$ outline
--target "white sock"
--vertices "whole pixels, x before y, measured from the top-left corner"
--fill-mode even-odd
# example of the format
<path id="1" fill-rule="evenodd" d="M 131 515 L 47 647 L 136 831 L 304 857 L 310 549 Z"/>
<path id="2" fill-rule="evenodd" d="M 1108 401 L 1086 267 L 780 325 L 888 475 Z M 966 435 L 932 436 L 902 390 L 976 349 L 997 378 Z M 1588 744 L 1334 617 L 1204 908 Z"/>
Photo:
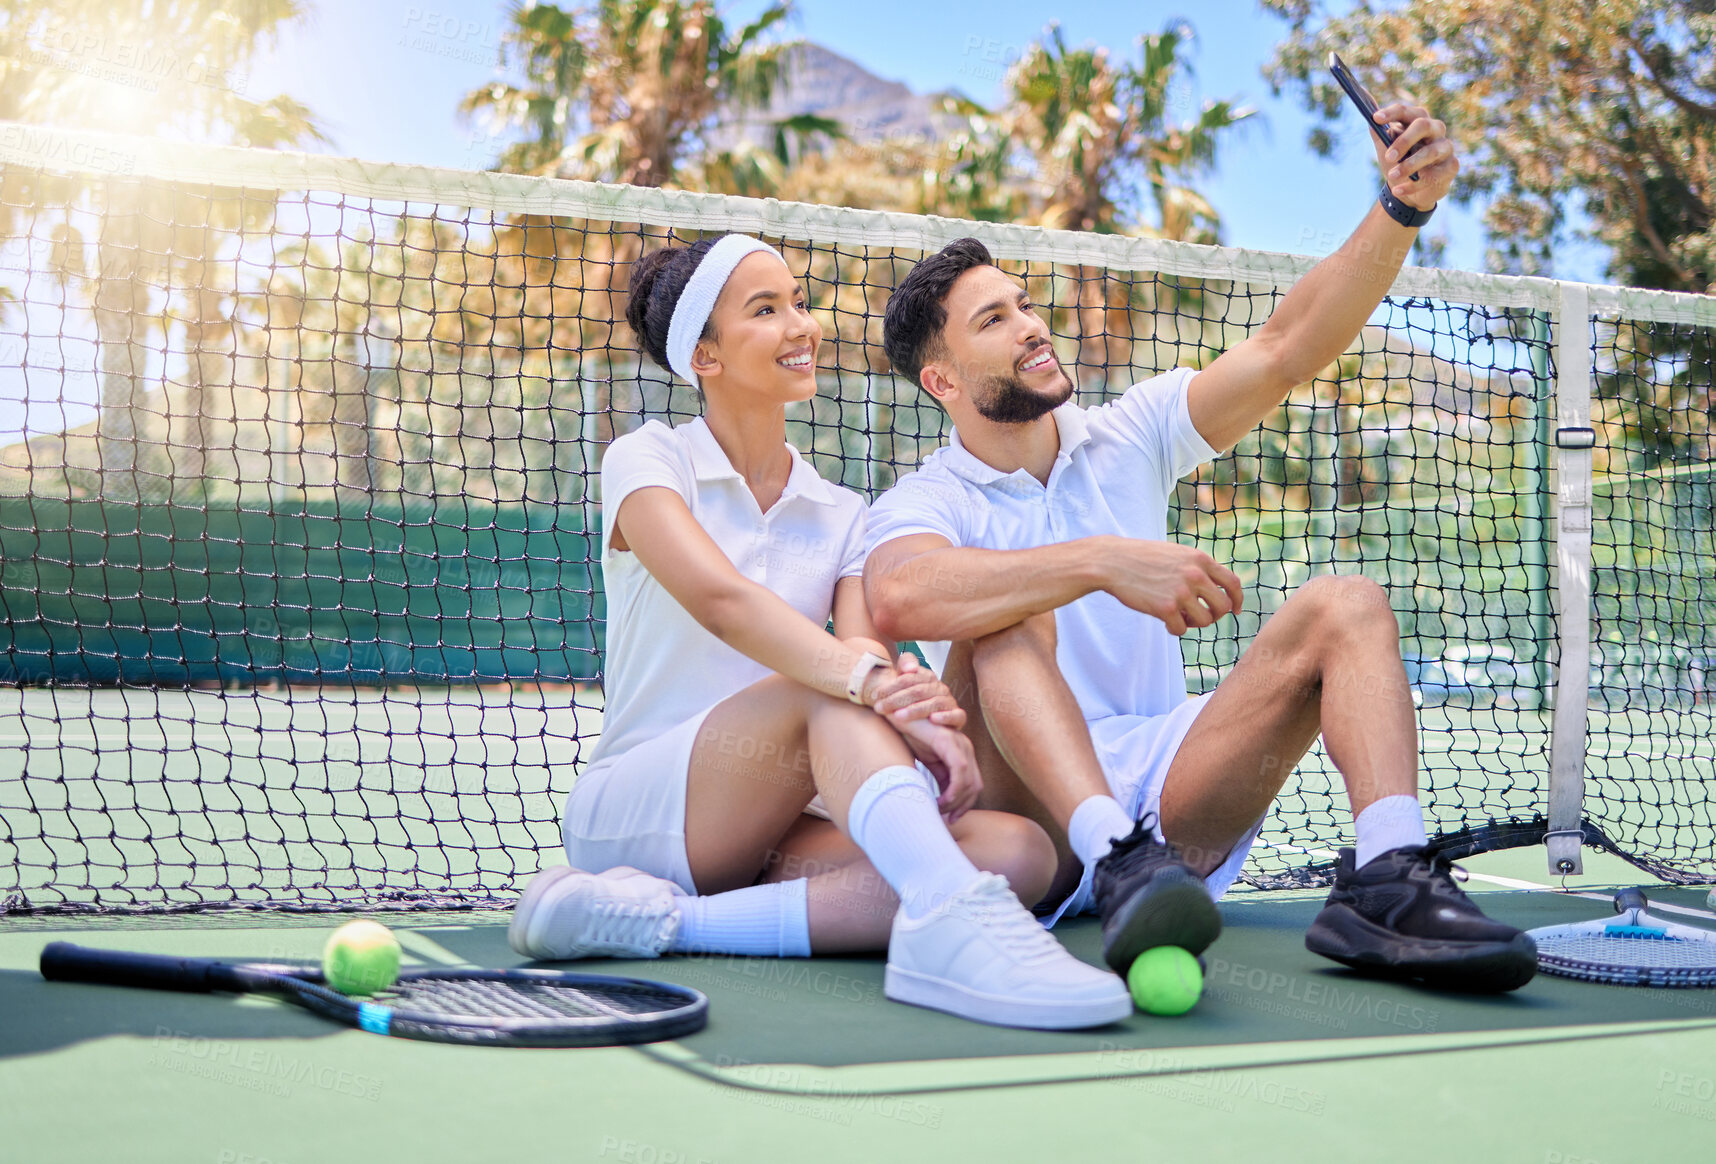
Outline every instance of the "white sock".
<path id="1" fill-rule="evenodd" d="M 1085 799 L 1076 808 L 1070 819 L 1068 827 L 1068 839 L 1073 851 L 1086 866 L 1091 866 L 1109 852 L 1113 840 L 1126 836 L 1133 831 L 1135 823 L 1112 796 L 1098 794 Z"/>
<path id="2" fill-rule="evenodd" d="M 909 917 L 920 916 L 936 903 L 965 890 L 980 873 L 954 841 L 941 816 L 932 782 L 914 767 L 894 766 L 874 772 L 855 793 L 848 812 L 848 833 L 900 898 Z"/>
<path id="3" fill-rule="evenodd" d="M 1355 824 L 1356 848 L 1355 867 L 1360 868 L 1376 857 L 1390 850 L 1406 846 L 1422 846 L 1428 842 L 1421 806 L 1415 796 L 1400 794 L 1381 798 L 1371 804 L 1356 817 Z"/>
<path id="4" fill-rule="evenodd" d="M 810 953 L 806 878 L 782 882 L 761 884 L 703 897 L 680 896 L 676 898 L 680 919 L 679 929 L 668 950 L 675 953 L 695 952 L 782 957 L 808 957 Z"/>

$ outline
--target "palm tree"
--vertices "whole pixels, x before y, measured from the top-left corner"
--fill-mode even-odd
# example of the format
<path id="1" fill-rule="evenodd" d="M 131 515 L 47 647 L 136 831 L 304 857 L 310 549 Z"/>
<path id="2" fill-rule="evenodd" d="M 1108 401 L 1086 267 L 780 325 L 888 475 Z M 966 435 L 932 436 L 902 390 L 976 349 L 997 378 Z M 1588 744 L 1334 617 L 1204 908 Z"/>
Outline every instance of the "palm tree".
<path id="1" fill-rule="evenodd" d="M 1229 132 L 1255 115 L 1255 110 L 1218 99 L 1207 99 L 1191 121 L 1175 122 L 1170 117 L 1174 94 L 1185 90 L 1180 75 L 1192 71 L 1181 50 L 1194 38 L 1190 25 L 1180 24 L 1141 38 L 1142 58 L 1140 67 L 1128 70 L 1126 84 L 1132 107 L 1138 111 L 1148 145 L 1143 154 L 1143 167 L 1158 214 L 1157 236 L 1174 240 L 1215 243 L 1219 241 L 1220 217 L 1205 197 L 1190 184 L 1192 180 L 1212 172 L 1219 146 L 1234 135 Z"/>
<path id="2" fill-rule="evenodd" d="M 270 385 L 274 391 L 291 394 L 297 419 L 294 448 L 283 450 L 296 457 L 299 488 L 306 498 L 330 492 L 337 501 L 368 498 L 377 491 L 404 490 L 404 466 L 410 459 L 430 471 L 436 457 L 428 449 L 389 457 L 380 412 L 391 404 L 397 444 L 407 440 L 397 416 L 407 380 L 400 325 L 409 304 L 400 263 L 407 221 L 401 220 L 396 238 L 342 238 L 330 251 L 306 235 L 281 251 L 270 282 L 245 299 L 247 308 L 268 325 L 244 327 L 244 353 L 293 370 L 288 382 Z M 271 433 L 270 447 L 281 448 L 283 433 Z M 432 309 L 411 318 L 433 321 Z M 434 366 L 423 379 L 433 382 Z"/>
<path id="3" fill-rule="evenodd" d="M 555 245 L 555 232 L 573 233 L 564 223 L 460 223 L 410 214 L 372 220 L 377 231 L 324 246 L 307 233 L 279 250 L 269 283 L 245 301 L 244 356 L 272 363 L 271 385 L 292 400 L 299 482 L 307 496 L 382 495 L 403 504 L 426 498 L 464 496 L 502 503 L 577 502 L 592 465 L 576 462 L 581 445 L 576 435 L 556 440 L 555 432 L 576 433 L 582 418 L 595 419 L 583 402 L 586 352 L 600 352 L 610 344 L 605 289 L 576 263 L 552 261 L 537 248 Z"/>
<path id="4" fill-rule="evenodd" d="M 1033 163 L 1042 202 L 1037 218 L 1041 225 L 1091 231 L 1141 233 L 1187 241 L 1215 242 L 1220 218 L 1188 183 L 1212 169 L 1219 144 L 1255 112 L 1227 101 L 1207 100 L 1192 121 L 1176 123 L 1172 118 L 1174 95 L 1184 90 L 1182 75 L 1191 72 L 1183 51 L 1194 36 L 1189 25 L 1179 23 L 1140 39 L 1141 60 L 1117 65 L 1101 47 L 1069 48 L 1058 25 L 1051 25 L 1046 38 L 1030 47 L 1009 73 L 1004 125 Z M 1147 222 L 1140 187 L 1148 190 L 1157 221 Z"/>
<path id="5" fill-rule="evenodd" d="M 237 232 L 266 233 L 277 211 L 274 197 L 232 189 L 211 189 L 173 192 L 165 257 L 176 269 L 172 281 L 183 312 L 182 322 L 185 345 L 182 417 L 188 430 L 170 442 L 173 476 L 203 492 L 212 476 L 206 460 L 213 441 L 212 414 L 216 411 L 212 391 L 219 386 L 233 387 L 237 341 L 233 312 L 239 290 L 230 281 L 231 264 L 219 261 Z M 212 477 L 231 479 L 236 466 L 230 458 Z M 174 305 L 170 298 L 166 308 L 171 318 Z"/>
<path id="6" fill-rule="evenodd" d="M 765 106 L 782 73 L 786 45 L 764 43 L 764 34 L 789 14 L 789 4 L 774 3 L 748 24 L 730 31 L 712 0 L 599 0 L 594 5 L 571 9 L 536 3 L 515 4 L 502 48 L 502 62 L 524 73 L 523 83 L 497 82 L 469 93 L 459 107 L 467 115 L 482 114 L 501 126 L 523 130 L 526 138 L 502 152 L 499 169 L 649 186 L 668 185 L 682 166 L 700 152 L 721 113 Z"/>
<path id="7" fill-rule="evenodd" d="M 258 101 L 243 95 L 241 82 L 261 46 L 303 15 L 297 0 L 249 0 L 238 6 L 216 0 L 8 0 L 0 40 L 10 50 L 0 61 L 0 117 L 82 128 L 187 136 L 264 147 L 321 139 L 321 132 L 306 108 L 286 95 Z M 175 192 L 138 181 L 113 179 L 59 182 L 22 205 L 8 196 L 5 205 L 60 209 L 69 221 L 81 212 L 98 215 L 89 298 L 96 326 L 101 396 L 98 436 L 104 493 L 121 499 L 138 496 L 139 446 L 138 418 L 146 360 L 143 339 L 158 305 L 156 287 L 189 284 L 185 329 L 190 350 L 184 405 L 192 423 L 184 475 L 202 476 L 209 381 L 231 366 L 232 336 L 226 317 L 232 293 L 213 284 L 210 264 L 223 239 L 241 222 L 255 224 L 259 206 L 236 191 Z M 52 48 L 58 27 L 127 47 L 129 64 L 95 76 Z M 6 182 L 13 187 L 40 179 L 8 167 Z"/>
<path id="8" fill-rule="evenodd" d="M 1172 96 L 1185 88 L 1181 76 L 1190 69 L 1183 55 L 1193 33 L 1183 22 L 1140 40 L 1140 61 L 1116 64 L 1103 47 L 1069 48 L 1058 25 L 1051 25 L 1045 38 L 1030 47 L 1009 73 L 1002 120 L 1016 148 L 1026 156 L 1035 185 L 1036 221 L 1044 226 L 1107 233 L 1131 233 L 1195 242 L 1217 242 L 1220 217 L 1190 182 L 1212 168 L 1219 144 L 1254 112 L 1225 101 L 1206 101 L 1191 122 L 1175 122 Z M 1079 366 L 1100 376 L 1131 365 L 1137 315 L 1156 308 L 1153 284 L 1114 278 L 1100 268 L 1079 267 L 1070 272 L 1075 284 L 1072 329 L 1080 338 Z"/>

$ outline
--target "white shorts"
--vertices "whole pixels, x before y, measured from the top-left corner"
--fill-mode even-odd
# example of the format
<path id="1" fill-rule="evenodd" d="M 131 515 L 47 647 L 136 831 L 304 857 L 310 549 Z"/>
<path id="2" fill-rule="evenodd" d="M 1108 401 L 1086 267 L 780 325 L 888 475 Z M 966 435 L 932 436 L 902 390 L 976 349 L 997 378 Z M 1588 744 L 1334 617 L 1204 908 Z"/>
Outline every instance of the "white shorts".
<path id="1" fill-rule="evenodd" d="M 580 775 L 568 797 L 562 826 L 563 844 L 571 867 L 595 873 L 625 864 L 676 883 L 687 895 L 697 895 L 685 847 L 686 794 L 690 757 L 711 707 L 622 754 L 603 758 Z M 805 814 L 825 820 L 832 819 L 818 795 L 804 809 Z M 933 781 L 921 763 L 918 770 Z"/>
<path id="2" fill-rule="evenodd" d="M 1092 739 L 1116 800 L 1135 821 L 1147 813 L 1158 813 L 1165 776 L 1184 739 L 1213 692 L 1190 697 L 1164 716 L 1117 716 L 1089 723 Z M 1238 878 L 1262 824 L 1261 817 L 1206 880 L 1212 899 L 1219 899 Z M 1093 868 L 1086 866 L 1080 884 L 1043 924 L 1051 927 L 1062 918 L 1095 910 L 1092 882 Z"/>
<path id="3" fill-rule="evenodd" d="M 623 864 L 674 882 L 688 895 L 696 895 L 685 846 L 686 789 L 689 763 L 700 729 L 713 706 L 617 756 L 608 756 L 591 765 L 578 779 L 568 797 L 562 825 L 563 840 L 569 863 L 575 868 L 598 873 Z"/>

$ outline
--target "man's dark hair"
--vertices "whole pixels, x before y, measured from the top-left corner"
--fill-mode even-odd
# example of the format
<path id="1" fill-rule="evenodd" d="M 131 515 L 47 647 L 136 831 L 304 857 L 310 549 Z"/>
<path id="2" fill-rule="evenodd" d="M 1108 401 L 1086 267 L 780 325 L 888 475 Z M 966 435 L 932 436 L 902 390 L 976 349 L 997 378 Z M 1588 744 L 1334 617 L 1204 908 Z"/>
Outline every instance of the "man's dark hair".
<path id="1" fill-rule="evenodd" d="M 970 237 L 958 239 L 916 265 L 894 291 L 885 309 L 883 347 L 896 372 L 920 384 L 921 368 L 941 353 L 943 346 L 943 330 L 947 322 L 946 299 L 955 281 L 969 269 L 994 264 L 993 256 L 979 240 Z"/>

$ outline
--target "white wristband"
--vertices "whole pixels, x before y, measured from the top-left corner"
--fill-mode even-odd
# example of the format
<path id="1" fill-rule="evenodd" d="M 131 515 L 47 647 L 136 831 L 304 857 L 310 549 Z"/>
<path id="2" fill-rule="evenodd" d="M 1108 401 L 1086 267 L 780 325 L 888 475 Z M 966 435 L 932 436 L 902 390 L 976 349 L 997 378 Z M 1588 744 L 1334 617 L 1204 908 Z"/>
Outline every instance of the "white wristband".
<path id="1" fill-rule="evenodd" d="M 847 680 L 846 692 L 848 700 L 855 704 L 864 705 L 863 688 L 868 677 L 873 670 L 890 666 L 889 661 L 881 656 L 873 653 L 865 653 L 855 662 Z"/>

